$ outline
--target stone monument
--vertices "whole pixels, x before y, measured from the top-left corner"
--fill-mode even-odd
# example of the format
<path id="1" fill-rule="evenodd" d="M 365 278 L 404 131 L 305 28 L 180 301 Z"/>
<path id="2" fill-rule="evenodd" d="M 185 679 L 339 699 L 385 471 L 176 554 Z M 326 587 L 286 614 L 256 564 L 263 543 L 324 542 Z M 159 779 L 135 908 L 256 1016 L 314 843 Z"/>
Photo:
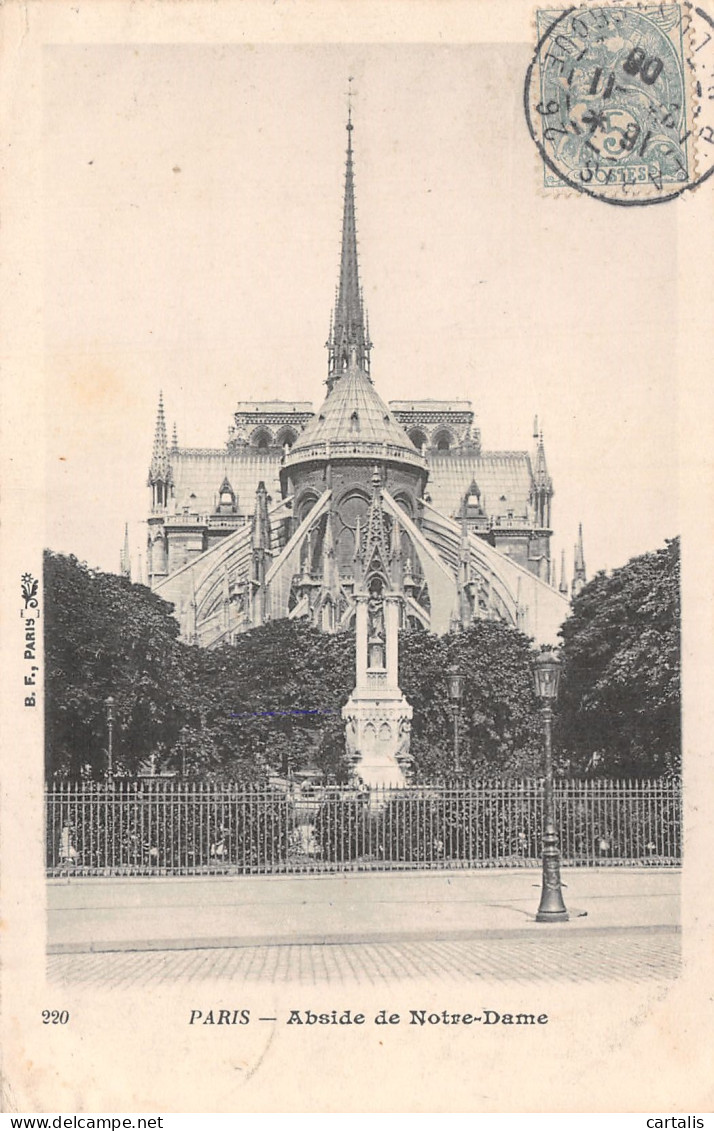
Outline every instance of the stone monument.
<path id="1" fill-rule="evenodd" d="M 411 759 L 409 751 L 412 708 L 401 691 L 398 681 L 398 645 L 403 596 L 392 584 L 392 568 L 400 553 L 398 541 L 401 536 L 395 522 L 392 532 L 392 548 L 388 549 L 386 525 L 381 499 L 381 482 L 379 472 L 375 470 L 373 488 L 364 549 L 360 538 L 355 553 L 360 583 L 355 585 L 354 596 L 356 607 L 356 685 L 342 713 L 346 726 L 346 748 L 354 773 L 368 786 L 404 786 Z"/>

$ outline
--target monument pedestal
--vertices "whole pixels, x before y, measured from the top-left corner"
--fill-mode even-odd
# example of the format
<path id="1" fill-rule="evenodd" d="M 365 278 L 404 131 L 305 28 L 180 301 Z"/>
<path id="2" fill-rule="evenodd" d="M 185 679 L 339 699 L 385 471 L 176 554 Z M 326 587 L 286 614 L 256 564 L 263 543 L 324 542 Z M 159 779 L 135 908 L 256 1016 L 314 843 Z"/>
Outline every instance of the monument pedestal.
<path id="1" fill-rule="evenodd" d="M 405 772 L 410 766 L 409 742 L 412 713 L 412 708 L 403 695 L 391 700 L 359 699 L 353 694 L 341 712 L 346 724 L 347 756 L 355 772 L 367 786 L 403 786 L 408 782 Z"/>
<path id="2" fill-rule="evenodd" d="M 346 727 L 347 756 L 355 773 L 370 787 L 407 785 L 407 771 L 412 761 L 409 751 L 411 724 L 413 710 L 398 686 L 398 649 L 399 595 L 386 593 L 380 600 L 378 608 L 370 618 L 369 595 L 364 593 L 356 596 L 356 662 L 357 677 L 356 686 L 342 712 Z"/>

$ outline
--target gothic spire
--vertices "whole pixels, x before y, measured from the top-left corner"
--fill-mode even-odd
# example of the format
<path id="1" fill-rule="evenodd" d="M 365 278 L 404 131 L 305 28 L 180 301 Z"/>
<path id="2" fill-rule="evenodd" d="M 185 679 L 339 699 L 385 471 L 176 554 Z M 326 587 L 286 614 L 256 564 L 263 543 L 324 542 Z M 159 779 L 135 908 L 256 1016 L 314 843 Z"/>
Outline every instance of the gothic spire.
<path id="1" fill-rule="evenodd" d="M 369 357 L 371 346 L 366 328 L 359 278 L 354 191 L 354 178 L 352 136 L 353 127 L 350 107 L 346 129 L 348 137 L 345 180 L 340 268 L 335 308 L 327 345 L 329 353 L 327 386 L 330 393 L 336 381 L 351 363 L 369 373 Z"/>
<path id="2" fill-rule="evenodd" d="M 379 469 L 375 466 L 372 478 L 372 486 L 373 492 L 367 517 L 366 542 L 364 556 L 364 574 L 367 581 L 371 572 L 382 572 L 386 582 L 391 584 L 391 573 L 389 565 L 389 547 L 382 503 L 381 479 Z"/>
<path id="3" fill-rule="evenodd" d="M 580 523 L 578 530 L 578 540 L 575 545 L 574 554 L 574 569 L 572 590 L 575 596 L 585 584 L 587 579 L 586 572 L 583 543 L 582 523 Z"/>
<path id="4" fill-rule="evenodd" d="M 131 576 L 131 561 L 128 526 L 128 523 L 125 523 L 124 540 L 120 555 L 120 570 L 122 575 L 130 579 Z"/>
<path id="5" fill-rule="evenodd" d="M 562 549 L 561 554 L 560 577 L 559 592 L 564 596 L 568 596 L 568 589 L 565 560 L 565 550 Z"/>
<path id="6" fill-rule="evenodd" d="M 547 466 L 543 434 L 541 429 L 536 450 L 534 476 L 534 491 L 536 511 L 536 523 L 543 528 L 550 528 L 551 514 L 551 501 L 553 494 L 553 487 Z"/>
<path id="7" fill-rule="evenodd" d="M 168 452 L 167 435 L 163 401 L 163 394 L 161 390 L 159 398 L 151 465 L 151 473 L 155 479 L 166 479 L 168 467 Z"/>
<path id="8" fill-rule="evenodd" d="M 151 464 L 149 469 L 148 484 L 152 489 L 152 505 L 154 509 L 166 507 L 169 500 L 169 490 L 172 485 L 172 472 L 169 460 L 166 426 L 162 392 L 160 392 Z"/>

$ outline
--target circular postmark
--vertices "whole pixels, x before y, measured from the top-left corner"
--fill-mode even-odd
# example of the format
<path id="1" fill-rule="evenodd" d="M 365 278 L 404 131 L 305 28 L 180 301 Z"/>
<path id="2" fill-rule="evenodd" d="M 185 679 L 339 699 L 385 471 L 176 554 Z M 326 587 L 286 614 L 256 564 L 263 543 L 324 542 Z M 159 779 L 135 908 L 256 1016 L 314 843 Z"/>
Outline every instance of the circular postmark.
<path id="1" fill-rule="evenodd" d="M 526 76 L 524 103 L 528 126 L 542 159 L 545 189 L 569 188 L 615 205 L 642 205 L 668 201 L 704 182 L 714 171 L 714 18 L 702 8 L 690 3 L 629 4 L 613 3 L 536 11 L 538 43 Z"/>

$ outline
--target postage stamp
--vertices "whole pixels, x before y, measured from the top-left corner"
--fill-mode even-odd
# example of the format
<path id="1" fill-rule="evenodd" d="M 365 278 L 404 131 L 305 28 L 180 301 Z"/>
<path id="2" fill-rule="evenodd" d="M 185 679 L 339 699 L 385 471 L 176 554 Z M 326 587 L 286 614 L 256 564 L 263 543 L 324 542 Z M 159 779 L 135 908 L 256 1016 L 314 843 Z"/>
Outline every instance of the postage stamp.
<path id="1" fill-rule="evenodd" d="M 704 10 L 689 4 L 668 3 L 636 5 L 620 4 L 539 9 L 536 14 L 537 46 L 525 83 L 525 111 L 530 131 L 542 158 L 545 189 L 571 188 L 614 204 L 642 204 L 666 201 L 703 182 L 714 169 L 714 20 Z"/>

